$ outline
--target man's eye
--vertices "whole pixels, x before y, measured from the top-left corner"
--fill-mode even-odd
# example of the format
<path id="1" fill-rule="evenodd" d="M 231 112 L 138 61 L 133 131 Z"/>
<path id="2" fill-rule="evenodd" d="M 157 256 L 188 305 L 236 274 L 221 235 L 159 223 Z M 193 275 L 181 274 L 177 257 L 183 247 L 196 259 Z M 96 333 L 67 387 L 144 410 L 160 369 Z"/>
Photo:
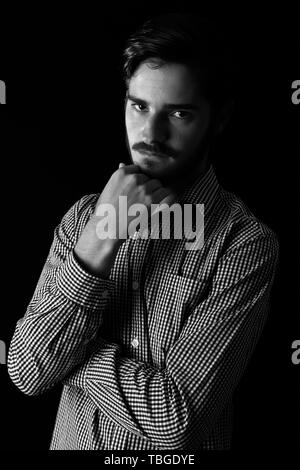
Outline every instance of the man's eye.
<path id="1" fill-rule="evenodd" d="M 189 112 L 185 111 L 176 111 L 172 114 L 175 118 L 180 119 L 185 119 L 189 118 L 191 114 Z"/>
<path id="2" fill-rule="evenodd" d="M 132 103 L 131 105 L 134 109 L 135 110 L 138 112 L 144 112 L 146 110 L 146 106 L 143 105 L 139 103 Z"/>

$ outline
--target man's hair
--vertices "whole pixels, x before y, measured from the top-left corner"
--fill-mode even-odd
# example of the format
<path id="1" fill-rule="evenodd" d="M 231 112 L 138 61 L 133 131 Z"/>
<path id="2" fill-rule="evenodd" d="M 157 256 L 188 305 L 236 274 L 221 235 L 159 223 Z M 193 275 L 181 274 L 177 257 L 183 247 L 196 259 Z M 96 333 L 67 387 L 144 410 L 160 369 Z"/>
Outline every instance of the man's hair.
<path id="1" fill-rule="evenodd" d="M 155 59 L 152 67 L 158 67 L 166 63 L 180 63 L 193 68 L 198 75 L 202 93 L 210 103 L 214 106 L 215 110 L 221 109 L 225 103 L 232 101 L 235 89 L 234 76 L 234 64 L 232 51 L 225 36 L 220 30 L 220 26 L 208 19 L 203 19 L 191 14 L 177 14 L 173 13 L 157 17 L 147 21 L 135 32 L 128 39 L 123 56 L 123 69 L 125 82 L 127 87 L 131 78 L 141 63 L 150 59 Z"/>

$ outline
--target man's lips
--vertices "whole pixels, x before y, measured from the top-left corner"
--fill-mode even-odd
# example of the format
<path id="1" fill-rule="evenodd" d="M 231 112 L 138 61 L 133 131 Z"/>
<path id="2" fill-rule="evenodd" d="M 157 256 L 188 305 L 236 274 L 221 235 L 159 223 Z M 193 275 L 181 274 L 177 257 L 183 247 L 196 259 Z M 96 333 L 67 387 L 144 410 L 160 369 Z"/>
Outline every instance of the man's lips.
<path id="1" fill-rule="evenodd" d="M 168 158 L 169 156 L 164 154 L 155 152 L 151 152 L 144 150 L 138 150 L 138 152 L 145 155 L 150 157 L 163 158 Z"/>

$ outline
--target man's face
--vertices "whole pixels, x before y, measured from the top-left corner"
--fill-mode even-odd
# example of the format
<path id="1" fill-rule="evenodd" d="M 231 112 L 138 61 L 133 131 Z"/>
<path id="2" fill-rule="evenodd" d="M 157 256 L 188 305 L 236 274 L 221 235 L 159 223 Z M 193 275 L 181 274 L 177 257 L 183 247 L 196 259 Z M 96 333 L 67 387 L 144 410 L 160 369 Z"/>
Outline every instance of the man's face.
<path id="1" fill-rule="evenodd" d="M 153 68 L 153 63 L 143 62 L 134 73 L 130 80 L 127 95 L 125 117 L 128 144 L 132 161 L 140 167 L 143 172 L 149 176 L 171 182 L 187 176 L 194 176 L 205 169 L 208 141 L 207 136 L 211 118 L 211 109 L 209 104 L 201 94 L 199 81 L 191 69 L 184 65 L 175 63 L 162 64 L 157 68 Z"/>

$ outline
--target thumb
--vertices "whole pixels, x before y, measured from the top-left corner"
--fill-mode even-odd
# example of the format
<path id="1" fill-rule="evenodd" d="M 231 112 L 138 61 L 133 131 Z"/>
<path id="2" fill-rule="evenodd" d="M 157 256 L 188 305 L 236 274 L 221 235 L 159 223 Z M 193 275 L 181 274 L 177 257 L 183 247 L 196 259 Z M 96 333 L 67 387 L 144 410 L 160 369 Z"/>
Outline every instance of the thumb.
<path id="1" fill-rule="evenodd" d="M 119 163 L 119 168 L 120 168 L 127 166 L 123 163 Z"/>

